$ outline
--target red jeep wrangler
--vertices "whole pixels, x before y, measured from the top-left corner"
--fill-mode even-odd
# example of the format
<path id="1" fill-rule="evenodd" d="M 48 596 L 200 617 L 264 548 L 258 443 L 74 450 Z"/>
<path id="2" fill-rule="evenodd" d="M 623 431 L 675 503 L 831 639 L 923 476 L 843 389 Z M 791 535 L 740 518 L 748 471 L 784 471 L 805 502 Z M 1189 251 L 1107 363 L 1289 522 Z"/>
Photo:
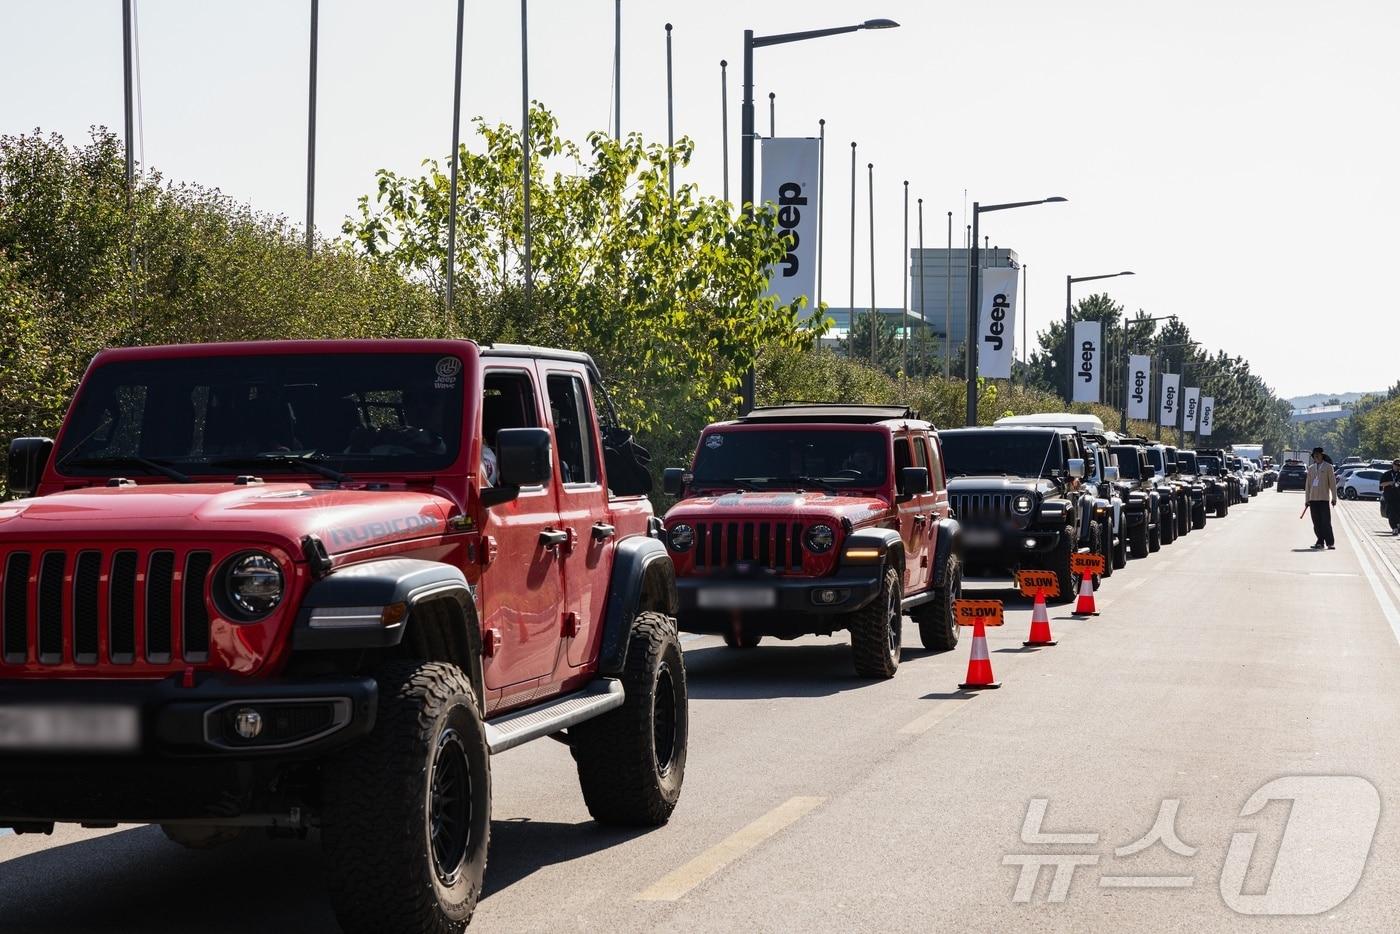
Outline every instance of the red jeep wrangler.
<path id="1" fill-rule="evenodd" d="M 730 648 L 751 648 L 767 634 L 784 639 L 850 629 L 855 669 L 861 677 L 893 677 L 900 660 L 902 614 L 907 611 L 918 624 L 923 645 L 930 650 L 951 650 L 959 639 L 951 602 L 960 595 L 959 527 L 951 517 L 937 432 L 903 406 L 795 404 L 757 408 L 738 420 L 711 425 L 702 432 L 691 470 L 667 469 L 664 480 L 667 492 L 682 499 L 665 517 L 667 543 L 677 569 L 680 601 L 679 627 L 684 631 L 722 634 Z"/>
<path id="2" fill-rule="evenodd" d="M 334 906 L 345 929 L 368 932 L 459 932 L 470 920 L 483 879 L 490 833 L 490 755 L 539 737 L 562 739 L 572 750 L 588 810 L 599 821 L 656 826 L 668 820 L 682 787 L 687 741 L 686 681 L 676 628 L 674 571 L 649 502 L 646 456 L 614 422 L 593 361 L 580 353 L 442 340 L 241 343 L 114 350 L 97 355 L 83 380 L 58 439 L 18 438 L 10 448 L 9 490 L 26 498 L 0 504 L 0 828 L 47 833 L 55 822 L 158 822 L 176 842 L 203 847 L 253 827 L 284 835 L 320 829 Z"/>

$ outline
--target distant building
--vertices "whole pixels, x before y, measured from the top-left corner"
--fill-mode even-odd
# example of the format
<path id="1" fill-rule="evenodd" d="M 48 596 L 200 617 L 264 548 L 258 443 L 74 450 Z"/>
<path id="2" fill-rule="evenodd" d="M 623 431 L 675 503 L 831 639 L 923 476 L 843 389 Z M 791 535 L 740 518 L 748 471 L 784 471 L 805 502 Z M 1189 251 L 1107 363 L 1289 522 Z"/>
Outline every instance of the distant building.
<path id="1" fill-rule="evenodd" d="M 1318 405 L 1300 409 L 1294 409 L 1290 417 L 1290 422 L 1294 424 L 1336 420 L 1348 416 L 1352 407 L 1349 403 L 1340 405 Z"/>
<path id="2" fill-rule="evenodd" d="M 820 342 L 822 346 L 836 347 L 837 341 L 845 340 L 849 332 L 853 311 L 855 318 L 869 313 L 869 306 L 861 308 L 828 307 L 824 315 L 834 322 Z M 881 318 L 894 326 L 897 337 L 903 338 L 906 322 L 912 336 L 917 336 L 921 321 L 916 312 L 910 311 L 906 318 L 899 307 L 881 307 L 876 309 Z"/>

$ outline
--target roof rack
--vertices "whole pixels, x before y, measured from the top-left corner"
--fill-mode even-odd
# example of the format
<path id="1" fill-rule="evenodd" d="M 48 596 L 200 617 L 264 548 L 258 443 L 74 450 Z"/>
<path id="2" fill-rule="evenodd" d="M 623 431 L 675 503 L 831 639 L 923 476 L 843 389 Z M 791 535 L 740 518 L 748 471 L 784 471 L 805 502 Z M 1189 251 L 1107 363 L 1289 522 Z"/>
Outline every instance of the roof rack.
<path id="1" fill-rule="evenodd" d="M 894 419 L 918 419 L 918 413 L 910 407 L 901 405 L 877 405 L 819 402 L 785 402 L 781 404 L 756 407 L 737 420 L 742 423 L 767 422 L 804 422 L 815 421 L 872 424 L 877 422 Z"/>

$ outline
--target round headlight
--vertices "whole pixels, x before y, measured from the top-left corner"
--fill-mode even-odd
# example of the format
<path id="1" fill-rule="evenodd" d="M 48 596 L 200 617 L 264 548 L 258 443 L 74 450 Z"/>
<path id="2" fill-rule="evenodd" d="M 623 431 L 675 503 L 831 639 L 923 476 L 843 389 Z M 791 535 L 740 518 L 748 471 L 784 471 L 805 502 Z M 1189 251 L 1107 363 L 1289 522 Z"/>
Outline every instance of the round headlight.
<path id="1" fill-rule="evenodd" d="M 225 593 L 231 607 L 238 614 L 248 618 L 259 618 L 271 612 L 281 602 L 284 588 L 283 574 L 274 558 L 264 553 L 250 552 L 237 557 L 230 562 L 224 576 Z"/>
<path id="2" fill-rule="evenodd" d="M 806 533 L 804 539 L 806 546 L 810 552 L 818 554 L 827 552 L 834 546 L 835 536 L 834 531 L 831 526 L 824 524 L 817 524 L 810 527 Z"/>
<path id="3" fill-rule="evenodd" d="M 694 545 L 695 535 L 693 527 L 687 524 L 680 523 L 671 527 L 668 532 L 668 541 L 672 550 L 680 552 L 688 551 Z"/>
<path id="4" fill-rule="evenodd" d="M 1032 511 L 1034 503 L 1033 498 L 1027 494 L 1019 494 L 1013 501 L 1013 508 L 1016 513 L 1024 515 Z"/>

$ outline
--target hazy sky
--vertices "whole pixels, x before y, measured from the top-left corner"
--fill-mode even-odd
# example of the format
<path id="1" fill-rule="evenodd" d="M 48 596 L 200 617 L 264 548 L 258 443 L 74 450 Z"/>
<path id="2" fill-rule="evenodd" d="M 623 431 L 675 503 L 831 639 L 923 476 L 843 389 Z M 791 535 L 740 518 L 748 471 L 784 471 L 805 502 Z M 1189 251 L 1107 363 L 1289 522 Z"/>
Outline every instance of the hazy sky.
<path id="1" fill-rule="evenodd" d="M 690 178 L 715 195 L 721 188 L 719 60 L 730 59 L 730 133 L 738 135 L 742 30 L 792 31 L 889 16 L 903 26 L 757 51 L 758 127 L 767 133 L 767 92 L 776 92 L 779 135 L 816 135 L 818 118 L 826 117 L 829 146 L 825 298 L 844 305 L 849 273 L 849 142 L 859 142 L 857 296 L 870 294 L 864 164 L 875 162 L 878 303 L 897 307 L 902 299 L 902 180 L 925 202 L 925 245 L 946 243 L 948 210 L 961 246 L 965 194 L 989 203 L 1064 194 L 1070 203 L 984 216 L 992 243 L 1015 248 L 1029 268 L 1028 305 L 1032 332 L 1063 312 L 1064 276 L 1134 269 L 1138 276 L 1109 282 L 1111 293 L 1130 308 L 1181 316 L 1207 346 L 1243 355 L 1281 394 L 1381 389 L 1400 379 L 1400 320 L 1388 270 L 1400 253 L 1396 88 L 1400 88 L 1400 5 L 1391 0 L 1184 0 L 1169 4 L 1111 0 L 1003 0 L 999 3 L 930 3 L 908 0 L 624 1 L 622 129 L 665 140 L 665 21 L 674 23 L 676 130 L 698 141 Z M 138 0 L 146 161 L 172 179 L 195 180 L 299 221 L 304 214 L 308 0 Z M 317 228 L 333 236 L 381 166 L 406 171 L 449 150 L 454 1 L 450 0 L 321 0 Z M 42 127 L 80 140 L 91 123 L 121 128 L 120 0 L 0 0 L 0 134 Z M 535 0 L 530 5 L 530 93 L 557 114 L 568 137 L 609 126 L 614 0 Z M 462 116 L 518 123 L 520 108 L 519 4 L 468 0 Z M 738 193 L 738 148 L 732 147 L 731 186 Z"/>

